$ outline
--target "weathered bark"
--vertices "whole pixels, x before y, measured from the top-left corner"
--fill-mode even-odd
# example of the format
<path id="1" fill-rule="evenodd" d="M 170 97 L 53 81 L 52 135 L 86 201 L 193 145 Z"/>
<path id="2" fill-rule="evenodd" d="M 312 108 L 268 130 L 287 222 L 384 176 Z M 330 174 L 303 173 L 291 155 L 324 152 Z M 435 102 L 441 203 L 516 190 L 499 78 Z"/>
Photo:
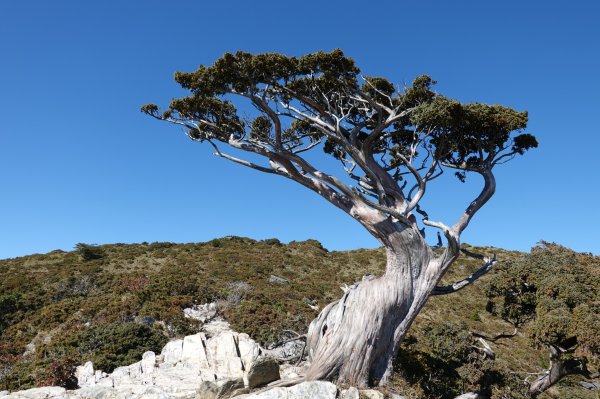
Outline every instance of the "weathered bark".
<path id="1" fill-rule="evenodd" d="M 438 260 L 433 257 L 433 253 L 416 228 L 404 226 L 397 223 L 396 231 L 389 232 L 391 223 L 387 226 L 379 224 L 378 229 L 387 233 L 385 240 L 381 240 L 386 245 L 387 264 L 385 273 L 378 278 L 368 277 L 348 288 L 341 299 L 326 306 L 310 325 L 307 337 L 307 346 L 310 364 L 305 375 L 308 380 L 333 380 L 359 387 L 384 385 L 391 375 L 393 360 L 403 337 L 426 302 L 433 288 L 443 273 Z"/>
<path id="2" fill-rule="evenodd" d="M 551 356 L 551 363 L 550 367 L 545 374 L 534 381 L 529 387 L 529 394 L 534 398 L 551 387 L 567 375 L 582 375 L 589 378 L 590 374 L 583 359 L 577 358 L 560 359 L 560 357 L 554 350 Z"/>

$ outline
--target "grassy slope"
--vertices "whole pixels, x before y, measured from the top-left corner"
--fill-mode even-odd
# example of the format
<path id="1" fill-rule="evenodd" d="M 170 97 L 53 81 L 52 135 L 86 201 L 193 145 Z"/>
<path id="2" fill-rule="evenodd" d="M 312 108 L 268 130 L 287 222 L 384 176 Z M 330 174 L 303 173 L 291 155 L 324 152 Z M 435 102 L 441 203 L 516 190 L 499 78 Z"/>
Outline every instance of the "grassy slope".
<path id="1" fill-rule="evenodd" d="M 54 251 L 44 255 L 35 255 L 0 261 L 0 316 L 0 388 L 24 388 L 45 380 L 51 362 L 66 355 L 72 356 L 78 363 L 91 359 L 110 368 L 129 361 L 148 349 L 159 349 L 160 339 L 147 347 L 139 343 L 130 350 L 128 358 L 107 357 L 102 351 L 122 351 L 123 342 L 98 343 L 124 323 L 128 326 L 146 324 L 149 334 L 161 333 L 172 337 L 193 333 L 199 326 L 183 318 L 181 309 L 195 303 L 222 300 L 223 312 L 236 330 L 248 333 L 263 344 L 279 340 L 287 329 L 303 332 L 317 313 L 305 303 L 314 300 L 321 306 L 341 296 L 340 285 L 353 283 L 367 273 L 379 274 L 385 265 L 383 250 L 363 250 L 328 252 L 316 241 L 294 242 L 283 246 L 276 240 L 255 241 L 251 239 L 232 237 L 194 244 L 118 244 L 102 246 L 103 258 L 83 262 L 77 252 Z M 513 327 L 485 311 L 486 299 L 482 289 L 486 278 L 458 294 L 432 298 L 414 326 L 399 361 L 413 370 L 400 370 L 394 381 L 395 388 L 413 396 L 436 397 L 436 392 L 466 389 L 472 385 L 460 378 L 459 365 L 440 363 L 430 358 L 423 331 L 433 325 L 447 322 L 464 323 L 463 328 L 491 335 L 511 331 Z M 548 365 L 545 351 L 532 348 L 527 337 L 520 335 L 493 345 L 497 358 L 490 372 L 505 378 L 513 372 L 534 372 Z M 576 382 L 567 380 L 545 397 L 595 398 L 594 394 L 570 387 Z M 444 278 L 449 281 L 464 277 L 479 267 L 478 260 L 460 259 Z M 521 254 L 494 248 L 474 248 L 479 252 L 489 255 L 496 253 L 500 262 Z M 238 292 L 232 283 L 241 281 L 251 286 L 239 303 L 234 300 Z M 272 274 L 288 279 L 290 285 L 273 285 L 268 280 Z M 31 341 L 37 347 L 26 356 L 22 356 Z M 436 373 L 440 367 L 448 372 L 440 378 Z M 122 332 L 122 340 L 127 341 L 129 332 Z M 415 378 L 414 370 L 420 370 L 419 378 Z"/>

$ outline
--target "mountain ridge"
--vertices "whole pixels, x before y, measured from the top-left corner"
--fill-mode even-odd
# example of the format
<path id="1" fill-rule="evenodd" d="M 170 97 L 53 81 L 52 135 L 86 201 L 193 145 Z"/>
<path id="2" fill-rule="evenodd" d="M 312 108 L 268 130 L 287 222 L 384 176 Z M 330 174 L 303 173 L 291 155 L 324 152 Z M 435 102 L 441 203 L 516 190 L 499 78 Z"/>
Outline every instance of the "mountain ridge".
<path id="1" fill-rule="evenodd" d="M 234 330 L 246 333 L 265 346 L 290 337 L 290 331 L 302 333 L 321 307 L 341 296 L 340 286 L 358 281 L 366 274 L 376 275 L 382 272 L 385 262 L 383 249 L 360 249 L 349 251 L 327 251 L 318 241 L 310 240 L 283 244 L 276 239 L 260 240 L 231 236 L 200 243 L 175 244 L 171 243 L 112 244 L 97 246 L 84 244 L 74 251 L 59 251 L 0 260 L 0 305 L 4 311 L 0 326 L 0 388 L 21 389 L 38 385 L 52 378 L 50 370 L 57 361 L 69 357 L 81 364 L 88 360 L 104 370 L 135 362 L 145 350 L 158 350 L 164 340 L 197 332 L 200 324 L 183 317 L 182 309 L 191 305 L 216 301 L 219 305 L 219 312 L 231 323 Z M 444 397 L 484 383 L 481 378 L 491 378 L 491 370 L 508 378 L 512 374 L 539 371 L 547 366 L 547 353 L 542 349 L 533 347 L 525 332 L 509 339 L 511 344 L 494 345 L 496 358 L 490 368 L 483 371 L 480 364 L 443 362 L 431 350 L 431 337 L 470 337 L 473 332 L 490 337 L 513 330 L 510 324 L 486 310 L 488 300 L 483 288 L 496 271 L 492 269 L 488 276 L 452 296 L 432 297 L 423 313 L 416 322 L 398 357 L 398 371 L 391 386 L 410 397 Z M 478 260 L 462 257 L 443 278 L 449 283 L 465 277 L 479 268 Z M 500 265 L 528 254 L 489 247 L 465 246 L 471 250 L 489 256 L 496 255 Z M 593 394 L 579 388 L 577 379 L 570 378 L 551 389 L 561 394 L 568 391 L 569 397 L 594 398 Z M 434 373 L 428 387 L 402 365 L 427 373 Z M 272 275 L 285 279 L 290 284 L 278 284 L 268 281 Z M 115 357 L 124 345 L 131 349 Z M 435 375 L 435 367 L 449 371 Z M 513 382 L 503 384 L 501 388 L 509 388 Z"/>

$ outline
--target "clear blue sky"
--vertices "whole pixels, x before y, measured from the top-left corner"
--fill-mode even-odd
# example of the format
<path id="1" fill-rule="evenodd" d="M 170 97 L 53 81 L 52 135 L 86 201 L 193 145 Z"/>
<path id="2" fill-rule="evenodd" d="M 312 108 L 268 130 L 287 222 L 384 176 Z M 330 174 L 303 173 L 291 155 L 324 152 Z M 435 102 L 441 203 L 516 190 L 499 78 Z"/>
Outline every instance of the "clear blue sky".
<path id="1" fill-rule="evenodd" d="M 464 242 L 526 250 L 542 239 L 560 243 L 580 251 L 600 253 L 598 160 L 600 137 L 597 120 L 600 104 L 599 3 L 595 1 L 389 1 L 385 2 L 319 1 L 288 2 L 276 1 L 40 1 L 22 0 L 3 2 L 0 21 L 0 258 L 72 248 L 76 242 L 99 243 L 156 241 L 195 242 L 226 235 L 241 235 L 259 239 L 273 237 L 286 241 L 314 238 L 334 250 L 378 245 L 357 223 L 311 192 L 275 176 L 267 176 L 214 157 L 208 147 L 189 141 L 178 128 L 152 120 L 139 112 L 140 105 L 149 102 L 164 104 L 182 93 L 172 79 L 175 70 L 193 71 L 199 64 L 210 64 L 226 51 L 281 52 L 290 55 L 340 48 L 354 58 L 365 74 L 385 76 L 396 83 L 407 82 L 425 72 L 438 81 L 437 91 L 460 100 L 499 103 L 530 112 L 529 131 L 539 137 L 540 148 L 497 169 L 498 192 L 474 220 L 464 236 Z M 450 224 L 471 198 L 461 192 L 474 189 L 475 180 L 466 186 L 455 183 L 430 190 L 429 210 Z"/>

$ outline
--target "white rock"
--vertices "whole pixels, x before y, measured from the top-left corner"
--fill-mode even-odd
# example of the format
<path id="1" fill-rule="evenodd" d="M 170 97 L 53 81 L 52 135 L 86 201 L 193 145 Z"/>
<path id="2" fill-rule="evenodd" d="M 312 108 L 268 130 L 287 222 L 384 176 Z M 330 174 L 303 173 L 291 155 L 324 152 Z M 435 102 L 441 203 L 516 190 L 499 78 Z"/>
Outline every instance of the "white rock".
<path id="1" fill-rule="evenodd" d="M 107 378 L 108 376 L 108 374 L 100 370 L 96 370 L 94 374 L 94 379 L 96 384 L 100 383 L 102 380 Z M 111 383 L 112 385 L 112 382 Z"/>
<path id="2" fill-rule="evenodd" d="M 220 318 L 216 318 L 203 326 L 203 330 L 210 336 L 212 337 L 224 332 L 227 332 L 231 331 L 230 324 L 226 321 Z"/>
<path id="3" fill-rule="evenodd" d="M 359 399 L 360 395 L 358 389 L 354 387 L 350 387 L 350 388 L 341 391 L 341 399 Z"/>
<path id="4" fill-rule="evenodd" d="M 209 368 L 209 365 L 205 348 L 206 336 L 202 333 L 198 333 L 198 334 L 187 336 L 183 339 L 181 361 L 184 366 L 200 369 L 205 369 Z"/>
<path id="5" fill-rule="evenodd" d="M 114 398 L 115 396 L 114 392 L 110 388 L 98 386 L 87 386 L 73 392 L 77 395 L 75 398 L 96 399 L 105 399 Z"/>
<path id="6" fill-rule="evenodd" d="M 130 380 L 134 383 L 136 383 L 141 382 L 142 378 L 142 366 L 141 361 L 135 363 L 128 366 L 129 370 L 128 371 Z"/>
<path id="7" fill-rule="evenodd" d="M 210 320 L 215 317 L 216 313 L 216 303 L 207 303 L 209 304 L 197 305 L 193 306 L 192 308 L 188 308 L 184 309 L 184 313 L 185 317 L 195 319 L 200 321 L 204 323 Z"/>
<path id="8" fill-rule="evenodd" d="M 461 394 L 461 395 L 456 397 L 455 399 L 477 399 L 481 397 L 478 393 L 475 393 L 471 392 L 469 393 Z"/>
<path id="9" fill-rule="evenodd" d="M 120 367 L 117 367 L 110 376 L 113 382 L 113 386 L 125 385 L 132 384 L 133 382 L 130 377 L 130 366 L 124 366 Z"/>
<path id="10" fill-rule="evenodd" d="M 96 380 L 92 361 L 88 361 L 84 365 L 76 367 L 75 376 L 77 379 L 79 387 L 91 386 L 95 385 Z"/>
<path id="11" fill-rule="evenodd" d="M 299 377 L 303 374 L 304 368 L 303 366 L 297 366 L 285 363 L 280 365 L 280 376 L 282 380 L 294 379 Z"/>
<path id="12" fill-rule="evenodd" d="M 162 390 L 156 387 L 148 387 L 140 394 L 139 398 L 150 399 L 169 399 L 172 397 L 171 396 Z"/>
<path id="13" fill-rule="evenodd" d="M 173 366 L 177 364 L 181 360 L 183 348 L 183 340 L 179 339 L 172 341 L 168 342 L 162 349 L 161 353 L 163 360 L 163 364 L 169 366 L 167 365 Z"/>
<path id="14" fill-rule="evenodd" d="M 213 372 L 217 375 L 217 379 L 230 379 L 243 377 L 243 365 L 240 357 L 238 357 L 236 341 L 236 334 L 231 332 L 224 332 L 207 341 L 206 346 L 207 356 Z"/>
<path id="15" fill-rule="evenodd" d="M 155 353 L 151 351 L 147 351 L 142 355 L 141 366 L 142 378 L 142 383 L 146 385 L 151 385 L 152 383 L 155 372 L 156 358 Z"/>
<path id="16" fill-rule="evenodd" d="M 261 355 L 261 349 L 259 345 L 246 334 L 242 333 L 237 335 L 237 344 L 239 353 L 244 369 L 248 370 L 250 367 L 252 362 L 256 359 Z"/>
<path id="17" fill-rule="evenodd" d="M 33 341 L 26 345 L 25 350 L 22 355 L 24 357 L 26 357 L 34 354 L 36 350 L 36 346 L 34 342 Z"/>
<path id="18" fill-rule="evenodd" d="M 279 359 L 296 358 L 298 357 L 305 346 L 301 339 L 296 341 L 291 341 L 287 342 L 281 346 L 270 350 L 265 350 L 265 353 L 271 355 L 271 356 Z"/>
<path id="19" fill-rule="evenodd" d="M 384 395 L 380 391 L 369 389 L 365 390 L 360 390 L 360 395 L 368 399 L 384 399 Z"/>
<path id="20" fill-rule="evenodd" d="M 34 388 L 10 394 L 8 397 L 17 399 L 44 399 L 64 397 L 66 393 L 66 389 L 61 387 L 54 387 L 46 387 Z"/>
<path id="21" fill-rule="evenodd" d="M 322 381 L 309 381 L 287 388 L 276 388 L 257 394 L 246 396 L 245 399 L 309 399 L 335 399 L 337 395 L 337 388 L 333 383 Z"/>
<path id="22" fill-rule="evenodd" d="M 214 375 L 200 375 L 197 371 L 182 367 L 171 367 L 173 368 L 161 369 L 157 369 L 153 381 L 154 385 L 158 386 L 169 392 L 180 392 L 184 391 L 195 390 L 202 381 L 202 380 L 207 379 L 214 381 Z"/>

